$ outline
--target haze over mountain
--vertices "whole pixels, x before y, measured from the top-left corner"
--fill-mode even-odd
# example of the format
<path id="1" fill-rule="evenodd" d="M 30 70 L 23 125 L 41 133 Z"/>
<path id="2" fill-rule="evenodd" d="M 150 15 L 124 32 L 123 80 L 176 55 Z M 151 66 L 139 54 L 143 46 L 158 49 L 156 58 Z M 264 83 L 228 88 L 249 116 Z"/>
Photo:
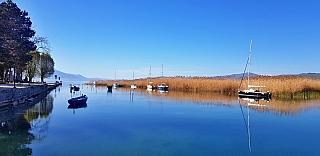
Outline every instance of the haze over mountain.
<path id="1" fill-rule="evenodd" d="M 103 80 L 107 80 L 104 78 L 88 78 L 83 76 L 79 74 L 75 74 L 67 73 L 60 71 L 56 69 L 55 70 L 54 74 L 50 77 L 45 79 L 45 81 L 49 82 L 53 81 L 54 83 L 55 79 L 55 75 L 57 75 L 57 82 L 59 77 L 60 77 L 60 81 L 86 81 Z"/>

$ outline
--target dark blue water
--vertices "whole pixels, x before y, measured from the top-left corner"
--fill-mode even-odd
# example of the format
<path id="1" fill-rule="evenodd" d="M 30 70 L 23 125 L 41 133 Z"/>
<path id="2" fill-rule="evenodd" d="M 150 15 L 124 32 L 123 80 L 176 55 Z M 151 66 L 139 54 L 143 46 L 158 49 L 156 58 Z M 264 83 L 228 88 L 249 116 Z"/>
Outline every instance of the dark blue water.
<path id="1" fill-rule="evenodd" d="M 293 102 L 274 100 L 270 102 L 238 100 L 237 97 L 221 96 L 210 94 L 203 94 L 170 92 L 166 93 L 150 92 L 143 90 L 118 89 L 108 94 L 106 88 L 95 88 L 91 86 L 81 85 L 80 92 L 71 95 L 67 84 L 51 92 L 46 99 L 25 111 L 13 119 L 3 122 L 0 139 L 1 145 L 0 155 L 33 155 L 37 156 L 48 155 L 135 155 L 248 155 L 318 155 L 320 151 L 320 119 L 320 102 L 316 100 Z M 84 93 L 89 97 L 86 108 L 68 109 L 67 99 Z M 25 128 L 28 124 L 31 128 Z M 21 124 L 26 125 L 24 128 Z"/>

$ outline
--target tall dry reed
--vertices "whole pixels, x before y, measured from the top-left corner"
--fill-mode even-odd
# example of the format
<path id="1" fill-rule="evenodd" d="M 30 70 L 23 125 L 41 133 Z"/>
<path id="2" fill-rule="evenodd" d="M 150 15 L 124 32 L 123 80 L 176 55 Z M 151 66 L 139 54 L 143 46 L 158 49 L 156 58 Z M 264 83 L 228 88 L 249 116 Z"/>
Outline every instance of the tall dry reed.
<path id="1" fill-rule="evenodd" d="M 96 85 L 112 85 L 113 83 L 117 83 L 124 87 L 130 87 L 131 84 L 135 83 L 140 88 L 146 88 L 147 83 L 152 82 L 156 86 L 164 83 L 169 86 L 169 90 L 183 91 L 206 92 L 218 92 L 232 94 L 236 93 L 240 89 L 247 89 L 248 84 L 247 79 L 240 80 L 242 79 L 224 78 L 218 78 L 196 77 L 166 77 L 164 78 L 138 79 L 132 80 L 120 80 L 96 81 Z M 316 78 L 297 76 L 258 76 L 250 78 L 250 85 L 255 85 L 266 86 L 266 88 L 261 88 L 261 91 L 270 91 L 274 95 L 279 95 L 285 93 L 289 93 L 293 94 L 295 93 L 313 91 L 320 92 L 320 78 Z"/>

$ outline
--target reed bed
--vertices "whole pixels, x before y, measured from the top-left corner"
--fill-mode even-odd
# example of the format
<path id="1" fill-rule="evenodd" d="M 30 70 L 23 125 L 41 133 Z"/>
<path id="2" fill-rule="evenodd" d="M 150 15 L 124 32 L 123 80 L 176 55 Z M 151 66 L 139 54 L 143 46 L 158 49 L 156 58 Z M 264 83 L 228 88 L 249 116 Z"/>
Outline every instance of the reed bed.
<path id="1" fill-rule="evenodd" d="M 237 94 L 238 89 L 247 89 L 248 82 L 247 79 L 221 78 L 195 77 L 158 77 L 154 78 L 146 79 L 124 80 L 119 80 L 95 81 L 96 85 L 111 85 L 114 83 L 120 84 L 120 87 L 130 87 L 131 84 L 136 84 L 140 88 L 146 88 L 147 83 L 152 82 L 156 86 L 164 83 L 169 86 L 169 90 L 180 91 L 205 92 L 217 92 L 229 94 Z M 250 85 L 255 85 L 266 86 L 266 88 L 260 88 L 261 91 L 269 91 L 275 96 L 281 97 L 286 96 L 293 98 L 295 96 L 310 96 L 310 92 L 320 92 L 320 78 L 316 78 L 297 76 L 257 76 L 250 78 Z M 315 96 L 320 96 L 319 94 L 315 94 Z M 87 83 L 92 85 L 92 82 Z"/>

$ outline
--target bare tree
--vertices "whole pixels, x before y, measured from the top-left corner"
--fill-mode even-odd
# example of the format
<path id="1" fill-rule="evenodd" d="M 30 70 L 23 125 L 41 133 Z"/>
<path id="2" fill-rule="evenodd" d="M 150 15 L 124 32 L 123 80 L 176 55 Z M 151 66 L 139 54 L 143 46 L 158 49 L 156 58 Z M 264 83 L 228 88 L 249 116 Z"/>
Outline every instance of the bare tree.
<path id="1" fill-rule="evenodd" d="M 46 52 L 50 53 L 51 50 L 50 43 L 47 38 L 48 37 L 44 37 L 36 36 L 32 38 L 32 40 L 37 46 L 37 51 Z"/>
<path id="2" fill-rule="evenodd" d="M 52 76 L 54 73 L 54 64 L 55 64 L 50 54 L 48 53 L 41 53 L 40 58 L 40 62 L 38 67 L 37 68 L 37 74 L 40 78 L 42 83 L 43 81 L 44 83 L 44 78 L 46 78 Z"/>

